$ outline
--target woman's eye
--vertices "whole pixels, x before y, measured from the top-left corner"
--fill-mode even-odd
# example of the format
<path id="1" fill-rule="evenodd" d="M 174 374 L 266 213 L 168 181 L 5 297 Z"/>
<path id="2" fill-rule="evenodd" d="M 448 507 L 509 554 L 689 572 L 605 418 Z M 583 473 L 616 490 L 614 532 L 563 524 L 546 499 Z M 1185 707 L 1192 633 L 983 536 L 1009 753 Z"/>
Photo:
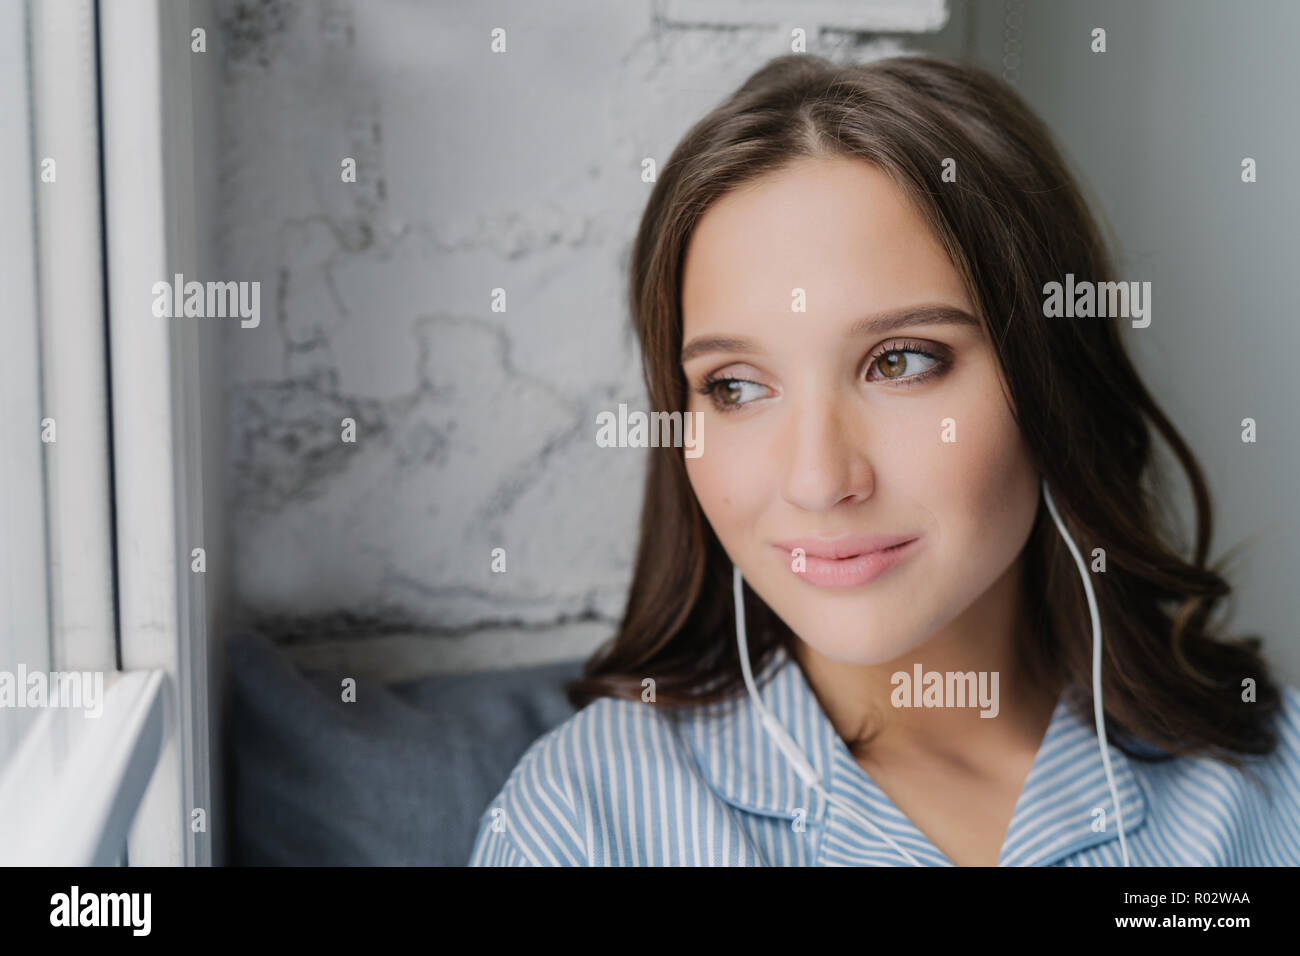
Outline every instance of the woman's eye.
<path id="1" fill-rule="evenodd" d="M 929 370 L 939 363 L 938 359 L 918 350 L 906 349 L 885 351 L 870 363 L 867 379 L 872 381 L 901 379 L 914 377 Z M 876 377 L 871 376 L 872 372 L 878 373 Z"/>
<path id="2" fill-rule="evenodd" d="M 724 378 L 715 380 L 705 386 L 704 391 L 711 396 L 716 406 L 725 409 L 743 405 L 757 398 L 762 398 L 765 387 L 757 383 L 746 380 Z"/>

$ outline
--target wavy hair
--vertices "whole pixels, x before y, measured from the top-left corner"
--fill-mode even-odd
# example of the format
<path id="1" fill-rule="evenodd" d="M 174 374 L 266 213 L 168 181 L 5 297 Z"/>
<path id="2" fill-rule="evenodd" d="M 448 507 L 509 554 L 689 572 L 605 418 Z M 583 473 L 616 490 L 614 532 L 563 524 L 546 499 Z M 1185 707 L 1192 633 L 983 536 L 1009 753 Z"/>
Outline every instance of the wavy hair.
<path id="1" fill-rule="evenodd" d="M 1270 719 L 1281 703 L 1255 637 L 1233 640 L 1216 635 L 1209 618 L 1231 587 L 1206 561 L 1212 526 L 1212 499 L 1195 456 L 1140 380 L 1113 321 L 1043 321 L 1041 289 L 1069 273 L 1098 282 L 1115 280 L 1109 250 L 1049 131 L 1011 87 L 976 67 L 927 56 L 901 56 L 845 67 L 811 55 L 784 55 L 769 62 L 688 131 L 662 169 L 640 221 L 629 265 L 628 305 L 639 340 L 651 408 L 684 412 L 688 387 L 678 358 L 682 344 L 681 283 L 685 251 L 694 226 L 713 202 L 743 184 L 806 157 L 851 157 L 882 169 L 917 206 L 957 269 L 995 349 L 1030 459 L 1051 486 L 1062 517 L 1081 549 L 1105 548 L 1108 572 L 1093 579 L 1105 636 L 1102 679 L 1108 734 L 1133 757 L 1201 755 L 1240 766 L 1239 754 L 1267 754 L 1277 746 Z M 645 676 L 655 678 L 657 708 L 693 707 L 744 693 L 731 608 L 731 565 L 693 494 L 680 448 L 651 448 L 633 577 L 619 632 L 595 653 L 565 692 L 577 709 L 603 695 L 639 700 Z M 1040 500 L 1038 516 L 1021 556 L 1031 629 L 1016 638 L 1029 672 L 1076 689 L 1091 686 L 1091 630 L 1084 592 L 1070 554 Z M 1158 434 L 1188 481 L 1195 506 L 1195 540 L 1189 560 L 1173 545 L 1165 479 L 1152 452 Z M 753 591 L 745 590 L 750 652 L 760 673 L 779 644 L 792 651 L 796 637 Z M 1257 682 L 1257 703 L 1243 707 L 1240 687 L 1247 676 Z M 940 179 L 945 159 L 956 159 L 958 182 Z M 1142 753 L 1144 743 L 1165 753 Z"/>

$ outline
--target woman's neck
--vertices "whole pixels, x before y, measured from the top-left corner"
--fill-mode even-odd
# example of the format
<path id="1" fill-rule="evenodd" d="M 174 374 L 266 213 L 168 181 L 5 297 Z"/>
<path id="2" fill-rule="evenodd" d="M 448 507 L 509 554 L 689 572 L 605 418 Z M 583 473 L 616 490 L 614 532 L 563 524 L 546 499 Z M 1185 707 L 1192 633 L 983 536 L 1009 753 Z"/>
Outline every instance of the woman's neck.
<path id="1" fill-rule="evenodd" d="M 887 761 L 892 754 L 907 754 L 910 760 L 930 758 L 980 766 L 1009 752 L 1037 751 L 1060 695 L 1059 681 L 1043 687 L 1025 661 L 1022 640 L 1029 639 L 1019 564 L 1017 560 L 973 605 L 915 649 L 891 661 L 869 666 L 843 663 L 824 656 L 800 639 L 795 645 L 795 657 L 835 729 L 847 742 L 869 737 L 872 760 Z"/>

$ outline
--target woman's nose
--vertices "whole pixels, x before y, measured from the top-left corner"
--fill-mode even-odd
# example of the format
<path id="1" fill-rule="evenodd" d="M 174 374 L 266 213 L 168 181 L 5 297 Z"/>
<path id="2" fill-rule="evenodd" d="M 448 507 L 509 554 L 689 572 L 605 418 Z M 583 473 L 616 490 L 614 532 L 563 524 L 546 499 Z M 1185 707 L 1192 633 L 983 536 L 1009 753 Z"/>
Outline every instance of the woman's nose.
<path id="1" fill-rule="evenodd" d="M 863 433 L 861 424 L 838 403 L 826 399 L 814 404 L 809 404 L 792 415 L 787 427 L 786 446 L 788 453 L 785 463 L 783 495 L 788 502 L 804 510 L 813 511 L 827 510 L 844 501 L 866 500 L 874 489 L 874 475 L 866 450 L 867 436 Z"/>

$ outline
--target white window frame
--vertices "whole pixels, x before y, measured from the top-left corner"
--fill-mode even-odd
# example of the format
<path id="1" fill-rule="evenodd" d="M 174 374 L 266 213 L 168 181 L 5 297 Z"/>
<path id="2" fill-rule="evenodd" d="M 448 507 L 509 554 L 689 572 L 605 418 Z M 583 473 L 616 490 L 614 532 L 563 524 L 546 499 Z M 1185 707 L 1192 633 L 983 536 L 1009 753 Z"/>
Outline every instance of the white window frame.
<path id="1" fill-rule="evenodd" d="M 163 745 L 159 768 L 142 799 L 128 844 L 131 865 L 211 865 L 215 822 L 211 763 L 209 681 L 210 632 L 216 632 L 214 608 L 206 599 L 208 576 L 191 572 L 190 551 L 203 546 L 209 563 L 218 566 L 225 552 L 218 541 L 205 539 L 205 511 L 221 493 L 213 483 L 205 490 L 203 402 L 213 402 L 210 366 L 201 367 L 200 350 L 216 355 L 219 345 L 213 330 L 189 321 L 152 316 L 153 284 L 177 274 L 199 275 L 196 216 L 194 58 L 216 54 L 191 54 L 191 33 L 203 5 L 149 0 L 100 0 L 108 263 L 121 660 L 125 669 L 160 669 L 167 674 L 177 721 Z M 205 815 L 205 832 L 195 834 L 190 819 L 196 808 Z"/>
<path id="2" fill-rule="evenodd" d="M 32 439 L 42 420 L 39 326 L 37 319 L 35 212 L 36 158 L 32 155 L 31 102 L 27 64 L 27 22 L 25 6 L 15 0 L 0 0 L 0 183 L 0 222 L 7 224 L 0 232 L 0 302 L 5 303 L 5 348 L 0 349 L 0 381 L 3 385 L 4 414 L 0 415 L 0 448 L 4 449 L 0 478 L 0 669 L 16 674 L 20 662 L 30 669 L 49 670 L 51 663 L 45 516 L 45 493 L 41 444 Z M 28 711 L 0 712 L 0 767 L 11 757 L 36 714 Z"/>
<path id="3" fill-rule="evenodd" d="M 179 272 L 197 274 L 191 30 L 207 5 L 144 0 L 27 0 L 34 157 L 55 156 L 58 182 L 36 190 L 36 238 L 43 414 L 57 419 L 58 441 L 44 450 L 49 551 L 50 626 L 53 669 L 104 672 L 103 716 L 48 707 L 26 732 L 17 754 L 0 769 L 0 863 L 105 865 L 124 860 L 131 865 L 207 865 L 214 862 L 212 835 L 220 826 L 211 762 L 208 638 L 221 600 L 207 601 L 208 576 L 190 573 L 189 551 L 204 546 L 211 562 L 225 555 L 219 541 L 203 539 L 219 497 L 211 456 L 204 455 L 204 403 L 214 404 L 213 360 L 199 354 L 216 343 L 193 323 L 152 316 L 152 285 Z M 201 833 L 191 826 L 195 808 L 205 815 Z"/>

